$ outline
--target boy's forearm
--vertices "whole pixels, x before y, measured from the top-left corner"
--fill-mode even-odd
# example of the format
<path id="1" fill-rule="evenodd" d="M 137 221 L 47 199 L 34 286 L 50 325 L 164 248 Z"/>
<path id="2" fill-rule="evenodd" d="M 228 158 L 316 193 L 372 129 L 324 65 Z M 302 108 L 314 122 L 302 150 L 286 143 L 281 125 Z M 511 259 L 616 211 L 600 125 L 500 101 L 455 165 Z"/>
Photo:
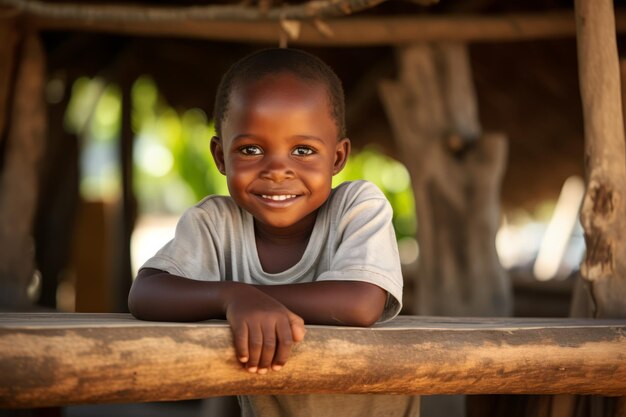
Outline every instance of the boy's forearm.
<path id="1" fill-rule="evenodd" d="M 231 296 L 247 284 L 232 282 L 199 281 L 176 276 L 156 269 L 145 268 L 141 270 L 131 289 L 128 300 L 130 312 L 136 317 L 143 320 L 168 321 L 196 321 L 225 318 L 225 307 Z M 376 322 L 381 315 L 386 301 L 386 292 L 376 285 L 358 281 L 324 281 L 308 283 L 268 286 L 253 286 L 273 298 L 304 319 L 304 323 L 359 326 L 368 326 Z"/>
<path id="2" fill-rule="evenodd" d="M 358 326 L 369 326 L 373 324 L 379 319 L 383 312 L 387 297 L 386 291 L 373 284 L 360 281 L 323 281 L 309 283 L 263 286 L 255 286 L 260 290 L 274 298 L 296 314 L 303 318 L 306 324 L 320 324 Z"/>
<path id="3" fill-rule="evenodd" d="M 238 284 L 233 282 L 213 282 L 193 280 L 169 274 L 159 270 L 147 268 L 141 270 L 132 286 L 128 300 L 129 310 L 135 317 L 143 320 L 166 321 L 196 321 L 225 318 L 225 303 Z"/>

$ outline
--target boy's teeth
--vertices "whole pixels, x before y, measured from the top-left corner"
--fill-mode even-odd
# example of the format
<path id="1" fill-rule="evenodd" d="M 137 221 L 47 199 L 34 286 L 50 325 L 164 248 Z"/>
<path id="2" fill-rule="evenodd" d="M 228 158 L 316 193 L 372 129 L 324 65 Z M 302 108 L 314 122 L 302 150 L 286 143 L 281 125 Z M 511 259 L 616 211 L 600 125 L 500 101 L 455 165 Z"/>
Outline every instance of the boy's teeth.
<path id="1" fill-rule="evenodd" d="M 297 196 L 295 195 L 262 195 L 262 197 L 266 199 L 270 199 L 276 201 L 282 201 L 287 199 L 294 198 Z"/>

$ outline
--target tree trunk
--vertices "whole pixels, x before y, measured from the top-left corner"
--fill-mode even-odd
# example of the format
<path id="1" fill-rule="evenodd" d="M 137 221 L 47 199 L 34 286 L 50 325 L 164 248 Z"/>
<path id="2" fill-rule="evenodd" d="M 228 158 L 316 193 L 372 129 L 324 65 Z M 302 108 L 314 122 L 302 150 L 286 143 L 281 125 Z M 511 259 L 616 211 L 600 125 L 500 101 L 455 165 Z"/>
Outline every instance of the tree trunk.
<path id="1" fill-rule="evenodd" d="M 0 252 L 0 306 L 7 308 L 23 308 L 30 304 L 27 295 L 27 288 L 32 278 L 35 269 L 34 260 L 33 223 L 37 204 L 39 161 L 44 146 L 46 123 L 46 111 L 43 92 L 45 75 L 44 53 L 41 41 L 36 33 L 29 33 L 24 38 L 16 82 L 3 169 L 0 175 L 0 241 L 2 245 Z"/>
<path id="2" fill-rule="evenodd" d="M 505 316 L 511 313 L 511 288 L 506 273 L 500 264 L 495 247 L 495 237 L 499 223 L 499 189 L 505 166 L 507 147 L 505 138 L 500 135 L 483 135 L 479 124 L 468 55 L 464 46 L 446 44 L 437 46 L 415 45 L 399 50 L 399 57 L 401 73 L 398 81 L 384 81 L 379 88 L 396 140 L 412 178 L 416 203 L 420 254 L 414 312 L 424 315 L 477 316 Z"/>

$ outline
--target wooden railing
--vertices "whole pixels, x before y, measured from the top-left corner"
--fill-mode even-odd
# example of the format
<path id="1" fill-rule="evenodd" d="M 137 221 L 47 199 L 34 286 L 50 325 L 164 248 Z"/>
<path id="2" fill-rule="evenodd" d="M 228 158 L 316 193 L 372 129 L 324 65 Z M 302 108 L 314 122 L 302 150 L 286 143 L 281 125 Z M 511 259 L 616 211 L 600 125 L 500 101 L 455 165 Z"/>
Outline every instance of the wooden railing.
<path id="1" fill-rule="evenodd" d="M 85 403 L 138 402 L 200 398 L 222 395 L 248 394 L 344 393 L 451 394 L 548 394 L 552 393 L 626 395 L 626 320 L 520 319 L 462 319 L 402 316 L 389 323 L 367 328 L 308 326 L 305 340 L 296 346 L 289 361 L 283 370 L 262 375 L 251 374 L 242 369 L 235 359 L 230 330 L 226 322 L 212 321 L 192 324 L 143 322 L 124 314 L 77 314 L 5 313 L 0 315 L 0 405 L 11 408 L 52 406 Z"/>

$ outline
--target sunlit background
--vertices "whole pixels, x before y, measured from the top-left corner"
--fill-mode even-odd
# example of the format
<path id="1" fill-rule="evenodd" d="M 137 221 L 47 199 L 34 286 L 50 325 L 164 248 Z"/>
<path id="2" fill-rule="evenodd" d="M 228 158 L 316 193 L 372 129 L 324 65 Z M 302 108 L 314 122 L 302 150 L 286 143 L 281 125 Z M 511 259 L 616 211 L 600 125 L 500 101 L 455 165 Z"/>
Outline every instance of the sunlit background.
<path id="1" fill-rule="evenodd" d="M 214 132 L 213 121 L 200 109 L 177 110 L 171 107 L 159 93 L 158 87 L 150 77 L 144 76 L 136 80 L 132 89 L 132 127 L 134 136 L 133 175 L 134 192 L 138 202 L 138 216 L 131 243 L 133 273 L 173 236 L 177 219 L 184 210 L 209 194 L 228 194 L 225 179 L 216 169 L 209 151 L 209 142 Z M 531 211 L 519 209 L 502 214 L 496 245 L 502 265 L 509 270 L 525 270 L 541 281 L 566 278 L 579 268 L 585 247 L 578 215 L 584 190 L 582 179 L 572 176 L 564 184 L 558 200 L 544 202 Z M 84 78 L 75 81 L 65 119 L 66 129 L 79 137 L 82 143 L 80 193 L 85 202 L 113 202 L 119 198 L 121 189 L 121 171 L 118 154 L 121 125 L 121 91 L 119 87 L 100 78 Z M 346 167 L 334 180 L 335 185 L 347 180 L 366 179 L 376 184 L 386 195 L 394 209 L 394 222 L 403 267 L 414 270 L 420 252 L 415 237 L 417 223 L 409 173 L 401 163 L 381 153 L 373 146 L 353 152 Z M 72 310 L 72 287 L 62 283 L 59 290 L 59 309 Z M 49 96 L 54 94 L 56 80 L 52 79 L 48 86 Z"/>

